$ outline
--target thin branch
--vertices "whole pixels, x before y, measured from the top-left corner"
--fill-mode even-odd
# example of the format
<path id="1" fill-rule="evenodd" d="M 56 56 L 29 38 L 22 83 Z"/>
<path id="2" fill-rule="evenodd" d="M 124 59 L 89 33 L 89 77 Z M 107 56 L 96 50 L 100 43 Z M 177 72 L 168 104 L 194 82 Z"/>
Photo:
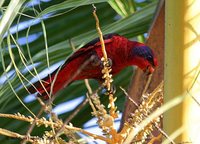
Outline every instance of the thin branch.
<path id="1" fill-rule="evenodd" d="M 88 79 L 85 79 L 84 81 L 89 94 L 92 95 L 93 91 L 92 93 L 92 89 L 89 83 Z"/>
<path id="2" fill-rule="evenodd" d="M 107 60 L 108 62 L 108 59 L 106 51 L 104 42 L 103 37 L 103 35 L 100 28 L 99 20 L 96 14 L 96 8 L 94 4 L 92 5 L 93 7 L 93 15 L 96 21 L 96 28 L 98 32 L 101 44 L 103 55 L 103 56 L 106 62 Z"/>
<path id="3" fill-rule="evenodd" d="M 124 88 L 120 87 L 120 88 L 124 93 L 127 98 L 137 107 L 140 105 L 136 104 L 138 103 L 134 101 L 128 94 Z"/>
<path id="4" fill-rule="evenodd" d="M 162 135 L 168 139 L 171 143 L 171 144 L 175 144 L 175 141 L 174 143 L 173 139 L 170 138 L 167 134 L 168 133 L 166 133 L 159 127 L 155 125 L 156 128 L 160 131 Z"/>
<path id="5" fill-rule="evenodd" d="M 116 107 L 114 102 L 116 101 L 116 97 L 115 99 L 113 93 L 111 89 L 111 85 L 113 81 L 112 76 L 110 73 L 112 71 L 110 63 L 109 63 L 106 51 L 105 45 L 104 43 L 102 31 L 101 32 L 98 16 L 96 14 L 96 8 L 93 3 L 92 7 L 93 5 L 93 15 L 96 21 L 96 28 L 100 39 L 101 45 L 103 56 L 101 60 L 103 61 L 103 67 L 102 71 L 103 77 L 102 77 L 104 80 L 104 84 L 106 87 L 108 91 L 109 96 L 109 100 L 110 114 L 113 118 L 117 118 L 118 116 L 118 114 L 116 112 L 117 107 Z"/>
<path id="6" fill-rule="evenodd" d="M 9 137 L 23 139 L 30 142 L 32 142 L 34 141 L 30 139 L 34 138 L 30 136 L 28 138 L 26 135 L 22 135 L 15 132 L 12 132 L 12 131 L 0 128 L 0 135 L 8 136 Z"/>
<path id="7" fill-rule="evenodd" d="M 111 143 L 111 140 L 108 138 L 106 138 L 102 136 L 94 134 L 80 128 L 75 127 L 73 126 L 65 125 L 64 128 L 70 130 L 78 132 L 80 132 L 89 136 L 93 137 L 93 138 L 102 140 L 106 142 Z M 30 117 L 27 117 L 18 113 L 17 115 L 9 114 L 4 114 L 0 113 L 0 117 L 9 118 L 15 119 L 28 122 L 30 123 L 34 122 L 34 118 Z M 64 125 L 63 124 L 57 123 L 50 121 L 49 121 L 44 118 L 40 118 L 42 119 L 37 119 L 36 122 L 37 125 L 45 125 L 46 127 L 49 126 L 49 127 L 53 126 L 55 128 L 60 128 Z"/>
<path id="8" fill-rule="evenodd" d="M 70 115 L 65 121 L 63 124 L 63 125 L 56 133 L 54 137 L 57 137 L 64 129 L 65 125 L 69 123 L 78 113 L 88 102 L 88 101 L 87 97 L 83 102 L 76 107 L 72 114 L 70 114 Z"/>
<path id="9" fill-rule="evenodd" d="M 116 112 L 117 108 L 115 105 L 116 98 L 114 98 L 113 92 L 111 89 L 111 85 L 113 81 L 111 73 L 112 69 L 111 70 L 111 65 L 108 59 L 104 42 L 103 37 L 102 31 L 101 31 L 98 17 L 96 13 L 96 8 L 93 3 L 93 15 L 95 19 L 96 23 L 96 29 L 98 33 L 101 44 L 102 52 L 103 56 L 101 59 L 102 63 L 103 61 L 103 65 L 102 74 L 103 74 L 102 79 L 104 79 L 104 83 L 103 84 L 106 88 L 108 92 L 109 98 L 109 103 L 108 107 L 110 108 L 109 113 L 110 114 L 109 116 L 105 110 L 104 112 L 104 107 L 103 109 L 101 105 L 99 110 L 98 110 L 100 113 L 96 115 L 99 115 L 98 123 L 100 127 L 101 127 L 103 131 L 112 137 L 112 141 L 115 142 L 119 141 L 118 140 L 118 135 L 116 129 L 114 129 L 114 119 L 118 117 L 118 113 Z M 95 100 L 97 100 L 96 102 L 100 103 L 98 99 Z"/>
<path id="10" fill-rule="evenodd" d="M 148 79 L 145 86 L 144 91 L 143 89 L 142 95 L 144 95 L 146 93 L 147 89 L 148 88 L 152 78 L 152 74 L 151 73 L 148 77 Z"/>
<path id="11" fill-rule="evenodd" d="M 29 136 L 33 130 L 36 124 L 36 119 L 37 119 L 41 116 L 44 111 L 44 110 L 42 107 L 39 112 L 36 116 L 36 117 L 33 122 L 29 127 L 28 131 L 26 133 L 26 137 L 30 137 Z M 21 144 L 25 144 L 27 141 L 27 139 L 23 139 L 23 142 L 22 140 Z"/>

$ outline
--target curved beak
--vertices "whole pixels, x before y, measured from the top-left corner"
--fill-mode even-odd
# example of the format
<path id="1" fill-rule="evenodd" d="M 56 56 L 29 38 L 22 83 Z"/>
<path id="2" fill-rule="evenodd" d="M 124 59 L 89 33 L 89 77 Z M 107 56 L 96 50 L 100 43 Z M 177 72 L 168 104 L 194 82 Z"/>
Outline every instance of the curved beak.
<path id="1" fill-rule="evenodd" d="M 148 75 L 152 74 L 154 72 L 154 68 L 152 66 L 148 66 L 147 68 L 143 70 L 145 74 L 146 73 Z"/>

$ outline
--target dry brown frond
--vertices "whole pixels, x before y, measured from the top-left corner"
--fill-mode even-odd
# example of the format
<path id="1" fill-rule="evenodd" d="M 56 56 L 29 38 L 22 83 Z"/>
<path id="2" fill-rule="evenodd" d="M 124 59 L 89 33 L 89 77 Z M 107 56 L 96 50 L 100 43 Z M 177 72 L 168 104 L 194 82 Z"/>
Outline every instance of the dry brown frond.
<path id="1" fill-rule="evenodd" d="M 128 120 L 125 124 L 120 133 L 123 136 L 121 137 L 126 137 L 130 132 L 131 131 L 137 131 L 137 126 L 152 113 L 158 108 L 160 107 L 163 101 L 163 81 L 152 93 L 148 94 L 148 97 L 144 99 L 143 100 L 141 104 L 138 107 L 133 114 L 130 114 L 130 118 Z M 142 131 L 138 131 L 136 135 L 133 139 L 134 141 L 138 141 L 145 142 L 149 135 L 150 137 L 152 133 L 152 132 L 155 127 L 160 127 L 160 117 L 157 117 L 157 118 L 151 121 L 143 128 L 142 127 Z"/>

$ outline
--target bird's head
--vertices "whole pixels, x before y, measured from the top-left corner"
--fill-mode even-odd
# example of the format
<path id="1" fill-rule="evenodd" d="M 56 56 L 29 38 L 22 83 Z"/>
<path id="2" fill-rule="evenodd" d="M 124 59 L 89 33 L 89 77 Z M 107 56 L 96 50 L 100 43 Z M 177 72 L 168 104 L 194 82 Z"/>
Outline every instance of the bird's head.
<path id="1" fill-rule="evenodd" d="M 153 51 L 147 46 L 141 43 L 136 43 L 138 44 L 133 47 L 132 46 L 131 53 L 133 59 L 132 63 L 135 65 L 136 65 L 146 73 L 149 74 L 153 73 L 154 69 L 158 64 L 157 62 L 157 58 L 155 56 Z"/>

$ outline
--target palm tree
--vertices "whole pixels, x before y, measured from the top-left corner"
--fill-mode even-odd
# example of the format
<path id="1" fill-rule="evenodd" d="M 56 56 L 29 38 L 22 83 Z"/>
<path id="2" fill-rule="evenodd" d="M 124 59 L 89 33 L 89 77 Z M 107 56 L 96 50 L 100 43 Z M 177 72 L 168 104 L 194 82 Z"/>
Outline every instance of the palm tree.
<path id="1" fill-rule="evenodd" d="M 26 87 L 32 82 L 36 80 L 35 75 L 42 72 L 47 75 L 48 71 L 57 68 L 73 51 L 71 42 L 77 49 L 94 38 L 98 36 L 95 27 L 95 21 L 92 15 L 92 4 L 95 4 L 101 27 L 103 34 L 112 33 L 118 33 L 131 39 L 137 39 L 143 41 L 150 26 L 158 0 L 152 0 L 139 1 L 129 0 L 125 1 L 121 0 L 97 0 L 93 1 L 87 0 L 72 0 L 36 1 L 16 0 L 6 1 L 2 0 L 0 3 L 1 12 L 0 29 L 0 44 L 1 60 L 0 71 L 1 75 L 0 80 L 0 113 L 10 114 L 19 113 L 26 116 L 34 116 L 38 114 L 42 107 L 36 99 L 28 94 Z M 84 98 L 87 91 L 84 81 L 77 81 L 60 92 L 53 103 L 53 108 L 59 105 L 81 97 Z M 123 111 L 125 99 L 124 93 L 118 88 L 120 86 L 127 90 L 134 69 L 130 66 L 114 78 L 114 82 L 117 87 L 117 98 L 116 105 L 119 111 Z M 29 129 L 30 124 L 17 120 L 6 118 L 0 118 L 0 127 L 9 130 L 25 135 Z M 90 105 L 86 104 L 70 122 L 77 127 L 81 127 L 92 118 Z M 30 134 L 40 136 L 47 129 L 43 127 L 34 127 L 33 132 Z M 4 136 L 0 136 L 0 143 L 19 143 L 17 139 L 8 139 Z M 58 115 L 59 119 L 65 120 L 73 113 L 73 109 Z M 108 104 L 107 97 L 101 95 L 101 102 L 106 105 Z M 96 82 L 92 80 L 89 80 L 93 90 L 97 89 Z M 45 112 L 39 117 L 50 117 Z"/>

